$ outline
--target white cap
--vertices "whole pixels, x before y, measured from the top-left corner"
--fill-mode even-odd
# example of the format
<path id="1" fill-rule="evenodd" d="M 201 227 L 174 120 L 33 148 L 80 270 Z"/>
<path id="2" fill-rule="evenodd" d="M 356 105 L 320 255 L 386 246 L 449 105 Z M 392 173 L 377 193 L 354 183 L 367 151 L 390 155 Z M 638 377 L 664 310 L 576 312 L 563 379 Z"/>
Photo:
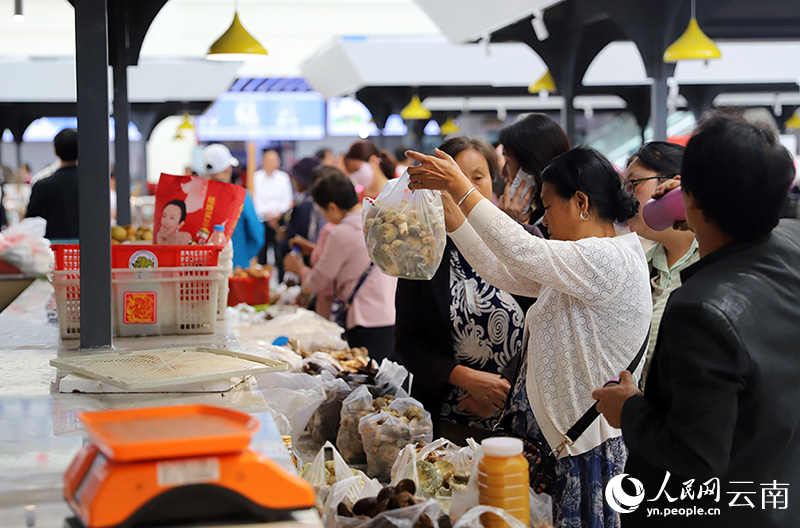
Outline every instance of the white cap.
<path id="1" fill-rule="evenodd" d="M 228 148 L 221 144 L 211 144 L 204 149 L 202 153 L 202 167 L 205 174 L 209 176 L 223 172 L 229 167 L 235 167 L 239 165 L 238 159 L 233 156 Z"/>
<path id="2" fill-rule="evenodd" d="M 481 443 L 483 454 L 488 456 L 503 457 L 509 457 L 519 455 L 523 453 L 523 444 L 520 439 L 508 437 L 495 437 L 484 439 Z"/>

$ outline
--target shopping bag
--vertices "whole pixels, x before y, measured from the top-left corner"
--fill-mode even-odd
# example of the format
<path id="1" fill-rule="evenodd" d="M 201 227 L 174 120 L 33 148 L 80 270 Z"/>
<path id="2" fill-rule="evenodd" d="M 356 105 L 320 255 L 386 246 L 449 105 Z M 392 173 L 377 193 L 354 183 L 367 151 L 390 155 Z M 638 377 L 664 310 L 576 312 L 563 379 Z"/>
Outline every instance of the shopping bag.
<path id="1" fill-rule="evenodd" d="M 444 224 L 444 213 L 440 191 L 426 190 L 411 191 L 408 187 L 409 177 L 406 171 L 397 181 L 395 185 L 387 185 L 376 199 L 365 198 L 362 207 L 363 226 L 366 243 L 371 260 L 387 275 L 408 279 L 428 280 L 432 278 L 441 263 L 446 242 L 446 234 Z"/>

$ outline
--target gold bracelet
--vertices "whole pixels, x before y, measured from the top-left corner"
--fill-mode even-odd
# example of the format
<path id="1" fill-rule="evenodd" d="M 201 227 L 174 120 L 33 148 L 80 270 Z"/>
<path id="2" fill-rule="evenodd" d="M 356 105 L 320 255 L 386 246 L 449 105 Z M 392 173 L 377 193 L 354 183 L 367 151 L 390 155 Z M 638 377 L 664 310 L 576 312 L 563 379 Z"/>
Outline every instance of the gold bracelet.
<path id="1" fill-rule="evenodd" d="M 469 190 L 467 191 L 457 203 L 457 205 L 460 209 L 461 206 L 467 198 L 472 192 L 478 190 L 474 186 Z"/>

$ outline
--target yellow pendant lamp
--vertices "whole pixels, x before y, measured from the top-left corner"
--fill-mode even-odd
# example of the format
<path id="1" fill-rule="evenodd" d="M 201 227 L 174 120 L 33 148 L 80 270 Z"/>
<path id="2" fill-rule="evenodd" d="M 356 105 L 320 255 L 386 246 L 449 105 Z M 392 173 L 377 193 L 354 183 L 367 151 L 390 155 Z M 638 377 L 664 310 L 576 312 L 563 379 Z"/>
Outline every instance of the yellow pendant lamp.
<path id="1" fill-rule="evenodd" d="M 552 75 L 548 69 L 540 79 L 528 86 L 528 92 L 534 94 L 540 93 L 544 91 L 549 93 L 556 91 L 556 87 Z"/>
<path id="2" fill-rule="evenodd" d="M 796 130 L 800 129 L 800 115 L 798 115 L 800 110 L 794 112 L 790 118 L 786 121 L 784 125 L 786 130 Z"/>
<path id="3" fill-rule="evenodd" d="M 401 117 L 405 120 L 423 120 L 431 118 L 431 112 L 423 106 L 418 94 L 414 94 L 410 102 L 400 112 Z"/>
<path id="4" fill-rule="evenodd" d="M 243 26 L 240 21 L 238 14 L 238 9 L 235 5 L 234 17 L 230 26 L 210 47 L 206 55 L 206 59 L 225 61 L 241 61 L 261 56 L 265 56 L 268 54 L 266 50 Z"/>
<path id="5" fill-rule="evenodd" d="M 444 136 L 459 134 L 461 131 L 460 126 L 456 122 L 453 117 L 448 117 L 445 122 L 441 125 L 440 130 L 440 134 Z"/>
<path id="6" fill-rule="evenodd" d="M 187 134 L 195 132 L 195 127 L 190 118 L 189 113 L 184 113 L 182 123 L 178 126 L 176 134 L 175 139 L 180 139 L 185 138 Z"/>
<path id="7" fill-rule="evenodd" d="M 695 1 L 692 0 L 691 9 L 691 18 L 687 28 L 681 36 L 667 48 L 663 56 L 664 62 L 673 63 L 682 60 L 705 60 L 721 58 L 721 51 L 713 41 L 703 33 L 695 17 Z"/>

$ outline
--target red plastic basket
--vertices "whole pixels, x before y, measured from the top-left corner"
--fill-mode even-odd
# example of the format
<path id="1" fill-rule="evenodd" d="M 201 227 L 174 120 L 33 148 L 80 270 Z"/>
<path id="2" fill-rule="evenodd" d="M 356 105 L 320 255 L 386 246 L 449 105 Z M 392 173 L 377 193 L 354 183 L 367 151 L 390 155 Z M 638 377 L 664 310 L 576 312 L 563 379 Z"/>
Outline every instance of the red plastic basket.
<path id="1" fill-rule="evenodd" d="M 217 266 L 221 246 L 190 245 L 117 244 L 112 246 L 112 269 L 125 269 L 135 267 L 132 263 L 132 257 L 134 261 L 141 257 L 145 263 L 152 263 L 149 267 L 176 267 Z M 55 254 L 55 269 L 59 271 L 80 270 L 80 244 L 55 244 L 51 246 Z"/>
<path id="2" fill-rule="evenodd" d="M 229 277 L 228 306 L 235 306 L 242 303 L 254 305 L 268 304 L 270 300 L 269 289 L 270 276 L 268 275 L 262 278 L 246 277 Z"/>

